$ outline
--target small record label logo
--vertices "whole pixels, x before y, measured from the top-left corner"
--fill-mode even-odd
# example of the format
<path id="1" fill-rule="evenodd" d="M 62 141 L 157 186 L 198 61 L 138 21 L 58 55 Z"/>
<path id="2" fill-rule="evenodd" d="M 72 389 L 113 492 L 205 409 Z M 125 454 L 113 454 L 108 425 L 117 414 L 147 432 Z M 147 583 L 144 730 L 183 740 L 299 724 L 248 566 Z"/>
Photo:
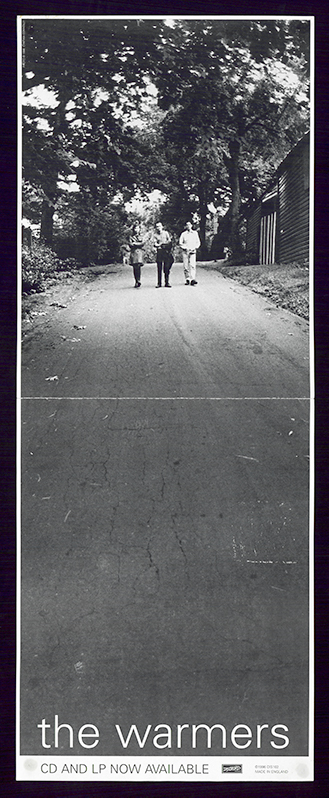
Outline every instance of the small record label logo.
<path id="1" fill-rule="evenodd" d="M 235 765 L 233 764 L 226 764 L 228 765 L 223 764 L 222 767 L 222 773 L 242 773 L 242 765 L 240 764 Z"/>

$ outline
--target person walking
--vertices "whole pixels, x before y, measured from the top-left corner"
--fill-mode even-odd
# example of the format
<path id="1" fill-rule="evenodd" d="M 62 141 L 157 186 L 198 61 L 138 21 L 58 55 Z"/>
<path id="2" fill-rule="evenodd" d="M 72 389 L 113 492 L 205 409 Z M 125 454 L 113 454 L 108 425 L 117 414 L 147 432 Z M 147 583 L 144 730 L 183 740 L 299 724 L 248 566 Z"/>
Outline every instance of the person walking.
<path id="1" fill-rule="evenodd" d="M 139 222 L 135 222 L 132 229 L 129 239 L 130 255 L 130 262 L 133 267 L 133 271 L 135 279 L 135 288 L 139 288 L 141 285 L 141 268 L 144 262 L 144 256 L 143 249 L 145 241 Z"/>
<path id="2" fill-rule="evenodd" d="M 165 278 L 165 287 L 171 288 L 169 281 L 169 275 L 173 260 L 171 249 L 172 245 L 170 235 L 163 227 L 162 222 L 157 222 L 155 226 L 155 233 L 154 240 L 156 248 L 157 278 L 157 288 L 161 287 L 162 283 L 162 270 Z"/>
<path id="3" fill-rule="evenodd" d="M 179 240 L 179 246 L 181 247 L 183 256 L 183 265 L 185 280 L 185 285 L 191 285 L 193 286 L 197 284 L 196 278 L 196 250 L 200 247 L 201 243 L 197 231 L 192 229 L 192 224 L 189 220 L 186 224 L 186 228 L 182 233 Z"/>

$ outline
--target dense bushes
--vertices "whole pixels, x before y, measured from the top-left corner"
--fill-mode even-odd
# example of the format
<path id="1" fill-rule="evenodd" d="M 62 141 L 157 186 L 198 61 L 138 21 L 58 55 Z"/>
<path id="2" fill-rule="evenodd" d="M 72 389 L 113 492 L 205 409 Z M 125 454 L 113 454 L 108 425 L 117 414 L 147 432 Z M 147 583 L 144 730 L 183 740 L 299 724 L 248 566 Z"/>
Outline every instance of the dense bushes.
<path id="1" fill-rule="evenodd" d="M 54 224 L 53 247 L 59 258 L 74 258 L 83 265 L 104 264 L 121 260 L 120 248 L 126 237 L 127 215 L 122 204 L 103 207 L 86 193 L 78 192 L 60 200 L 56 214 L 58 218 Z"/>
<path id="2" fill-rule="evenodd" d="M 46 280 L 50 278 L 56 279 L 59 275 L 64 278 L 70 275 L 72 269 L 76 269 L 79 265 L 75 259 L 71 258 L 62 260 L 54 253 L 52 249 L 34 240 L 32 249 L 23 246 L 22 255 L 22 289 L 24 293 L 38 292 L 43 291 L 46 285 Z"/>

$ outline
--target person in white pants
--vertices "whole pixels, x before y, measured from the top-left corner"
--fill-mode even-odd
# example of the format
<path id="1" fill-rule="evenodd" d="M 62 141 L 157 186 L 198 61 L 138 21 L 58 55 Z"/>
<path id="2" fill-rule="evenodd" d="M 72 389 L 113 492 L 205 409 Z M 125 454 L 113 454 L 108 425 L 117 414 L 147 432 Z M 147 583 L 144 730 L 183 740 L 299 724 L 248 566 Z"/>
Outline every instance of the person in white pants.
<path id="1" fill-rule="evenodd" d="M 186 224 L 186 228 L 182 233 L 179 240 L 179 246 L 181 247 L 183 256 L 183 266 L 186 285 L 197 285 L 196 276 L 196 251 L 200 246 L 200 240 L 197 231 L 192 229 L 192 223 L 188 221 Z"/>

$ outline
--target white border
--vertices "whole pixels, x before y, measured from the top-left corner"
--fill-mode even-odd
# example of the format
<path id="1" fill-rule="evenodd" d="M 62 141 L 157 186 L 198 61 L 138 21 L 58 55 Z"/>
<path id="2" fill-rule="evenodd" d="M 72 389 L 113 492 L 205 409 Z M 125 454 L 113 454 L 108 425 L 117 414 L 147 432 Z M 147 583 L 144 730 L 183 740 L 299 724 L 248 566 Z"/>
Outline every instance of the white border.
<path id="1" fill-rule="evenodd" d="M 237 752 L 237 756 L 219 757 L 215 756 L 161 757 L 146 756 L 142 757 L 117 756 L 111 757 L 55 756 L 19 757 L 17 765 L 17 781 L 97 781 L 116 782 L 120 781 L 139 782 L 241 782 L 304 782 L 313 780 L 312 768 L 308 757 L 245 757 Z M 225 767 L 232 767 L 232 772 L 222 772 Z M 239 773 L 233 771 L 236 766 L 243 770 Z"/>
<path id="2" fill-rule="evenodd" d="M 314 670 L 315 670 L 314 629 L 314 547 L 315 492 L 315 357 L 314 304 L 314 195 L 315 131 L 315 18 L 311 16 L 310 21 L 310 165 L 309 198 L 310 202 L 309 213 L 309 272 L 310 276 L 309 289 L 310 324 L 309 335 L 310 357 L 310 463 L 309 490 L 309 749 L 308 754 L 314 765 L 314 727 L 315 697 Z"/>
<path id="3" fill-rule="evenodd" d="M 16 455 L 17 459 L 16 486 L 16 500 L 17 504 L 16 519 L 17 530 L 16 537 L 17 578 L 16 595 L 16 701 L 16 754 L 20 754 L 20 688 L 21 666 L 21 347 L 22 325 L 22 268 L 21 264 L 22 258 L 22 90 L 21 86 L 22 76 L 22 30 L 21 19 L 17 18 L 17 115 L 18 125 L 17 132 L 18 154 L 17 185 L 17 197 L 18 201 L 17 218 L 17 351 L 17 364 L 16 383 L 17 387 L 16 416 Z"/>

